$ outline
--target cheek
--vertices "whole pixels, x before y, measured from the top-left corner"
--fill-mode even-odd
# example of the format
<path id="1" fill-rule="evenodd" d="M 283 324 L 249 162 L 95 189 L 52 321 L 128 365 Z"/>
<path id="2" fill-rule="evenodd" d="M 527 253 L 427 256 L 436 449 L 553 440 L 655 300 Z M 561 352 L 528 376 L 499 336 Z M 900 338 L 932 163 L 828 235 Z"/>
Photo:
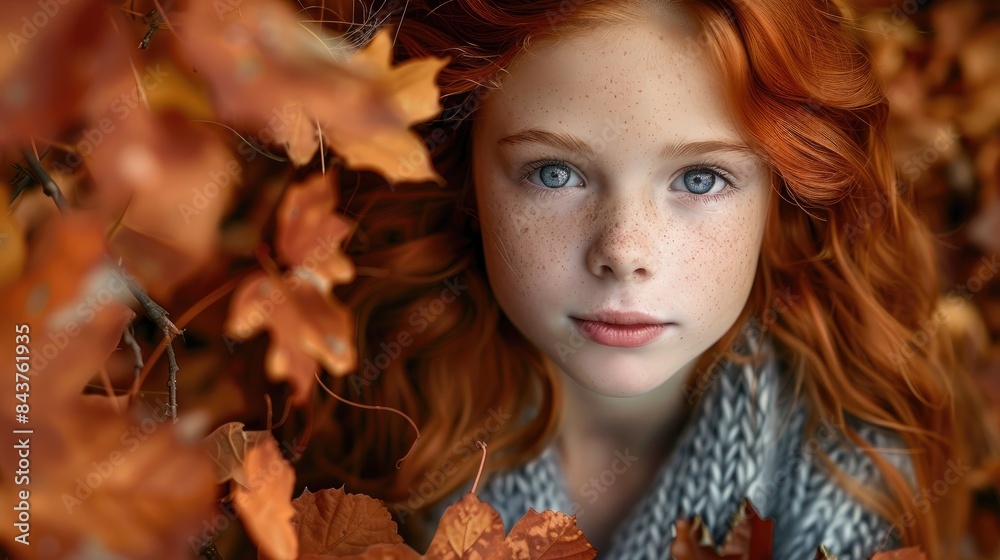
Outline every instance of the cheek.
<path id="1" fill-rule="evenodd" d="M 536 207 L 517 198 L 497 196 L 487 191 L 480 199 L 480 213 L 489 278 L 499 298 L 504 299 L 506 294 L 515 295 L 522 299 L 531 299 L 532 295 L 539 295 L 539 288 L 548 284 L 545 280 L 563 269 L 558 256 L 566 253 L 565 249 L 559 244 L 565 242 L 565 236 L 559 236 L 558 230 L 550 220 L 542 219 Z"/>
<path id="2" fill-rule="evenodd" d="M 698 229 L 697 243 L 692 243 L 687 253 L 685 267 L 689 272 L 685 277 L 689 301 L 705 313 L 716 315 L 737 315 L 741 310 L 752 287 L 755 275 L 763 230 L 763 217 L 760 213 L 743 212 L 729 215 L 724 219 L 714 220 Z"/>

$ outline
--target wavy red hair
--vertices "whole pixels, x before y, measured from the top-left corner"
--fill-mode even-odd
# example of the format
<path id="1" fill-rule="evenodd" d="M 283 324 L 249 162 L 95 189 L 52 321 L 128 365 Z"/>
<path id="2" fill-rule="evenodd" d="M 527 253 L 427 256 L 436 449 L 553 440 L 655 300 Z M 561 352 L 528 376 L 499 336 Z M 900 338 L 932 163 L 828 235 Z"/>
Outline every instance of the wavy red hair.
<path id="1" fill-rule="evenodd" d="M 798 394 L 810 403 L 813 421 L 826 417 L 843 426 L 847 415 L 897 431 L 911 454 L 918 489 L 943 478 L 949 460 L 978 464 L 984 440 L 973 436 L 977 406 L 967 379 L 945 336 L 935 336 L 940 285 L 933 238 L 915 214 L 908 193 L 900 192 L 886 135 L 887 102 L 869 56 L 846 13 L 830 2 L 791 0 L 691 0 L 681 4 L 702 27 L 692 49 L 703 49 L 718 64 L 735 118 L 749 143 L 772 168 L 773 202 L 753 290 L 739 322 L 696 364 L 695 374 L 708 376 L 715 359 L 732 347 L 741 325 L 774 306 L 779 288 L 801 298 L 765 324 L 784 362 L 793 369 Z M 469 172 L 471 123 L 479 105 L 532 40 L 633 21 L 663 7 L 657 1 L 555 0 L 457 0 L 441 3 L 412 0 L 372 12 L 370 2 L 340 10 L 342 18 L 360 20 L 347 34 L 361 45 L 384 23 L 396 31 L 396 59 L 447 55 L 453 60 L 438 76 L 446 109 L 438 120 L 419 127 L 448 186 L 402 184 L 391 189 L 375 176 L 343 174 L 342 210 L 360 224 L 347 249 L 359 268 L 358 280 L 335 291 L 358 315 L 359 361 L 374 360 L 383 343 L 407 332 L 413 338 L 374 380 L 357 376 L 339 381 L 334 389 L 358 401 L 402 409 L 422 427 L 422 437 L 398 472 L 392 468 L 414 441 L 410 426 L 397 416 L 333 405 L 337 436 L 329 452 L 329 469 L 355 491 L 364 491 L 398 505 L 422 507 L 456 490 L 476 473 L 478 449 L 470 453 L 471 438 L 486 425 L 492 411 L 503 410 L 514 419 L 489 435 L 490 468 L 503 469 L 528 460 L 547 444 L 559 413 L 559 385 L 544 356 L 505 319 L 487 284 Z M 876 450 L 867 448 L 887 482 L 887 492 L 870 492 L 835 471 L 835 478 L 891 523 L 912 515 L 913 523 L 896 523 L 905 544 L 921 545 L 930 559 L 954 557 L 969 505 L 967 482 L 963 477 L 927 512 L 916 507 L 915 487 Z M 436 299 L 450 277 L 469 287 L 418 330 L 411 318 Z M 433 490 L 416 500 L 414 490 L 442 471 L 449 476 L 434 478 Z M 859 444 L 865 443 L 846 426 L 844 430 Z"/>

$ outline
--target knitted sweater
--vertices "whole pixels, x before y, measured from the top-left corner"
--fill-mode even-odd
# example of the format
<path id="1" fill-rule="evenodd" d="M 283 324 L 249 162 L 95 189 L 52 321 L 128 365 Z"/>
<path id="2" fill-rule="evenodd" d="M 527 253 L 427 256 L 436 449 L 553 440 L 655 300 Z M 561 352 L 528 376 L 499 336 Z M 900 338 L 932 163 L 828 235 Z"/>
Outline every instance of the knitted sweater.
<path id="1" fill-rule="evenodd" d="M 897 534 L 892 532 L 892 522 L 875 515 L 832 479 L 816 452 L 824 450 L 842 470 L 868 487 L 879 487 L 883 482 L 872 460 L 858 447 L 841 437 L 843 430 L 829 422 L 808 440 L 804 437 L 806 405 L 792 402 L 790 378 L 772 358 L 756 371 L 751 365 L 724 364 L 702 393 L 676 447 L 661 466 L 649 490 L 615 530 L 609 550 L 598 551 L 598 559 L 628 560 L 668 558 L 674 520 L 700 515 L 716 543 L 722 542 L 744 498 L 749 498 L 762 517 L 774 518 L 774 560 L 812 560 L 821 543 L 840 560 L 867 559 L 879 550 L 898 547 Z M 539 456 L 517 468 L 493 474 L 477 492 L 478 497 L 498 510 L 508 531 L 530 508 L 573 513 L 553 445 Z M 901 440 L 894 434 L 850 418 L 849 425 L 913 482 L 912 466 L 906 453 L 884 451 L 902 449 Z M 436 522 L 445 507 L 456 500 L 448 500 L 432 517 Z M 596 499 L 590 507 L 601 507 Z"/>

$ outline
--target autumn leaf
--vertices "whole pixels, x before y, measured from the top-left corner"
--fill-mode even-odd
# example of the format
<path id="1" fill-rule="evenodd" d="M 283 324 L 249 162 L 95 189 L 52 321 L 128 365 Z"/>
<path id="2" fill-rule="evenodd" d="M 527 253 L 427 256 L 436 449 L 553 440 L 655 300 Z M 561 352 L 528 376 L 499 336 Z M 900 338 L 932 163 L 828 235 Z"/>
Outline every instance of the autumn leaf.
<path id="1" fill-rule="evenodd" d="M 267 560 L 295 560 L 298 556 L 298 538 L 292 520 L 296 513 L 291 501 L 295 478 L 294 470 L 281 455 L 277 442 L 273 437 L 264 437 L 246 453 L 243 477 L 247 481 L 246 485 L 233 481 L 233 499 L 238 513 L 251 538 L 258 544 L 260 557 Z"/>
<path id="2" fill-rule="evenodd" d="M 292 402 L 303 404 L 312 391 L 315 381 L 314 373 L 320 365 L 335 375 L 342 375 L 352 370 L 356 362 L 354 323 L 349 310 L 334 301 L 328 293 L 319 291 L 306 274 L 305 280 L 293 272 L 279 279 L 259 271 L 244 279 L 237 288 L 230 304 L 230 313 L 224 328 L 229 336 L 244 340 L 267 328 L 272 338 L 264 364 L 269 376 L 274 382 L 289 381 L 293 389 Z"/>
<path id="3" fill-rule="evenodd" d="M 21 226 L 11 214 L 5 213 L 0 216 L 0 289 L 20 276 L 27 252 L 24 234 Z M 6 198 L 7 194 L 5 189 L 0 189 L 0 194 Z"/>
<path id="4" fill-rule="evenodd" d="M 236 8 L 217 11 L 218 3 L 192 2 L 178 18 L 181 41 L 198 69 L 212 87 L 219 114 L 236 119 L 238 127 L 255 127 L 251 135 L 263 142 L 283 145 L 295 165 L 304 165 L 312 159 L 319 145 L 318 130 L 350 168 L 375 170 L 391 181 L 444 181 L 433 169 L 424 142 L 408 127 L 431 118 L 440 112 L 439 91 L 435 83 L 436 75 L 450 59 L 430 58 L 405 62 L 392 68 L 389 30 L 380 31 L 373 43 L 357 54 L 347 49 L 333 50 L 319 38 L 328 32 L 311 28 L 286 5 L 273 0 L 245 0 Z"/>
<path id="5" fill-rule="evenodd" d="M 248 451 L 268 438 L 272 437 L 269 431 L 245 431 L 243 422 L 229 422 L 218 427 L 201 442 L 210 458 L 214 461 L 216 469 L 216 483 L 220 484 L 230 480 L 242 485 L 247 486 L 245 467 Z"/>
<path id="6" fill-rule="evenodd" d="M 286 193 L 277 212 L 276 243 L 277 252 L 285 263 L 298 266 L 316 277 L 321 290 L 328 291 L 335 284 L 343 284 L 353 280 L 355 272 L 352 262 L 343 252 L 340 247 L 343 240 L 353 227 L 353 223 L 335 212 L 337 197 L 332 178 L 319 174 L 315 174 L 303 184 L 290 187 Z"/>
<path id="7" fill-rule="evenodd" d="M 296 522 L 300 547 L 300 552 L 303 556 L 314 555 L 341 556 L 360 553 L 373 544 L 399 544 L 403 539 L 398 535 L 396 525 L 385 506 L 379 501 L 364 495 L 345 493 L 341 488 L 324 490 L 314 493 L 306 490 L 291 503 L 297 511 Z"/>
<path id="8" fill-rule="evenodd" d="M 517 560 L 551 560 L 569 558 L 591 559 L 596 556 L 596 552 L 576 525 L 575 518 L 550 510 L 539 513 L 532 508 L 514 526 L 504 541 L 510 551 L 510 557 Z"/>
<path id="9" fill-rule="evenodd" d="M 437 531 L 429 546 L 427 556 L 435 558 L 464 558 L 477 555 L 486 559 L 491 553 L 503 548 L 504 534 L 503 523 L 498 513 L 491 507 L 481 502 L 475 495 L 469 492 L 460 501 L 446 509 L 442 517 Z"/>
<path id="10" fill-rule="evenodd" d="M 103 100 L 95 99 L 95 84 L 129 75 L 128 61 L 119 34 L 114 31 L 108 13 L 114 10 L 105 0 L 75 0 L 71 2 L 44 3 L 11 1 L 0 3 L 0 36 L 4 37 L 5 46 L 0 51 L 0 79 L 4 94 L 0 96 L 0 146 L 16 146 L 32 137 L 54 138 L 94 105 L 103 105 Z"/>
<path id="11" fill-rule="evenodd" d="M 189 279 L 210 262 L 218 246 L 219 224 L 242 178 L 242 166 L 218 137 L 177 113 L 153 114 L 141 108 L 134 111 L 95 148 L 87 162 L 96 186 L 96 204 L 104 211 L 107 222 L 115 225 L 110 241 L 116 252 L 154 298 L 166 298 L 181 283 Z"/>
<path id="12" fill-rule="evenodd" d="M 18 348 L 12 335 L 0 341 L 0 358 L 14 365 L 16 356 L 30 356 L 29 387 L 20 389 L 30 395 L 24 402 L 5 395 L 0 421 L 6 435 L 0 458 L 5 472 L 19 461 L 16 444 L 30 447 L 30 487 L 16 487 L 7 480 L 0 488 L 0 500 L 17 505 L 22 490 L 29 491 L 32 545 L 21 549 L 25 558 L 57 559 L 83 556 L 85 550 L 94 556 L 146 559 L 182 559 L 190 556 L 186 538 L 210 512 L 213 490 L 210 462 L 189 443 L 198 423 L 169 423 L 163 406 L 151 414 L 140 414 L 137 408 L 119 413 L 123 400 L 80 394 L 89 380 L 101 369 L 117 346 L 124 326 L 135 315 L 123 304 L 128 291 L 107 265 L 99 220 L 85 214 L 75 213 L 55 219 L 43 229 L 22 277 L 5 290 L 0 308 L 11 323 L 30 327 Z M 2 515 L 0 534 L 10 543 L 18 535 L 16 512 L 8 507 Z M 14 418 L 15 403 L 25 404 L 27 423 Z M 13 434 L 13 429 L 31 429 L 30 434 Z"/>
<path id="13" fill-rule="evenodd" d="M 691 521 L 681 518 L 676 521 L 675 526 L 676 535 L 670 547 L 670 553 L 676 560 L 713 560 L 721 558 L 735 560 L 765 560 L 773 557 L 773 520 L 762 519 L 748 499 L 744 499 L 741 509 L 737 513 L 721 547 L 716 545 L 700 517 L 696 517 Z"/>

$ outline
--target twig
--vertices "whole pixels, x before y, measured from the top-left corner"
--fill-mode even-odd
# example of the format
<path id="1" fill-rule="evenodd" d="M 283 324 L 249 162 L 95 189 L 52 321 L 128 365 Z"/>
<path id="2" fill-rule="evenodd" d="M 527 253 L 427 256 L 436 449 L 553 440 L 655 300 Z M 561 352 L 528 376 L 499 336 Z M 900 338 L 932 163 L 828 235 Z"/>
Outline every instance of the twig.
<path id="1" fill-rule="evenodd" d="M 123 340 L 133 351 L 135 358 L 135 377 L 138 378 L 143 367 L 143 361 L 141 349 L 134 337 L 134 327 L 131 321 L 123 332 Z"/>
<path id="2" fill-rule="evenodd" d="M 209 560 L 223 560 L 220 554 L 216 548 L 213 541 L 210 540 L 203 543 L 201 550 L 199 552 L 199 557 L 205 557 Z"/>
<path id="3" fill-rule="evenodd" d="M 172 345 L 172 340 L 183 332 L 169 320 L 167 311 L 153 301 L 126 271 L 118 264 L 118 269 L 129 289 L 145 310 L 147 315 L 159 328 L 164 335 L 167 345 L 166 349 L 168 357 L 169 373 L 167 385 L 169 394 L 168 401 L 168 409 L 170 417 L 175 424 L 178 420 L 177 416 L 176 379 L 179 369 Z"/>
<path id="4" fill-rule="evenodd" d="M 60 212 L 65 213 L 69 208 L 61 191 L 51 177 L 45 170 L 33 152 L 29 148 L 25 148 L 21 151 L 36 177 L 43 187 L 43 192 L 48 196 L 52 198 Z"/>
<path id="5" fill-rule="evenodd" d="M 159 328 L 167 341 L 167 350 L 170 363 L 170 369 L 168 382 L 170 415 L 173 421 L 177 423 L 176 408 L 176 375 L 179 369 L 177 365 L 171 342 L 173 338 L 183 333 L 169 319 L 166 310 L 153 301 L 146 293 L 124 269 L 120 263 L 115 262 L 114 266 L 130 291 L 144 309 L 147 315 Z M 31 150 L 26 148 L 21 151 L 42 185 L 45 193 L 52 198 L 60 212 L 64 213 L 69 209 L 58 186 L 44 168 Z"/>

